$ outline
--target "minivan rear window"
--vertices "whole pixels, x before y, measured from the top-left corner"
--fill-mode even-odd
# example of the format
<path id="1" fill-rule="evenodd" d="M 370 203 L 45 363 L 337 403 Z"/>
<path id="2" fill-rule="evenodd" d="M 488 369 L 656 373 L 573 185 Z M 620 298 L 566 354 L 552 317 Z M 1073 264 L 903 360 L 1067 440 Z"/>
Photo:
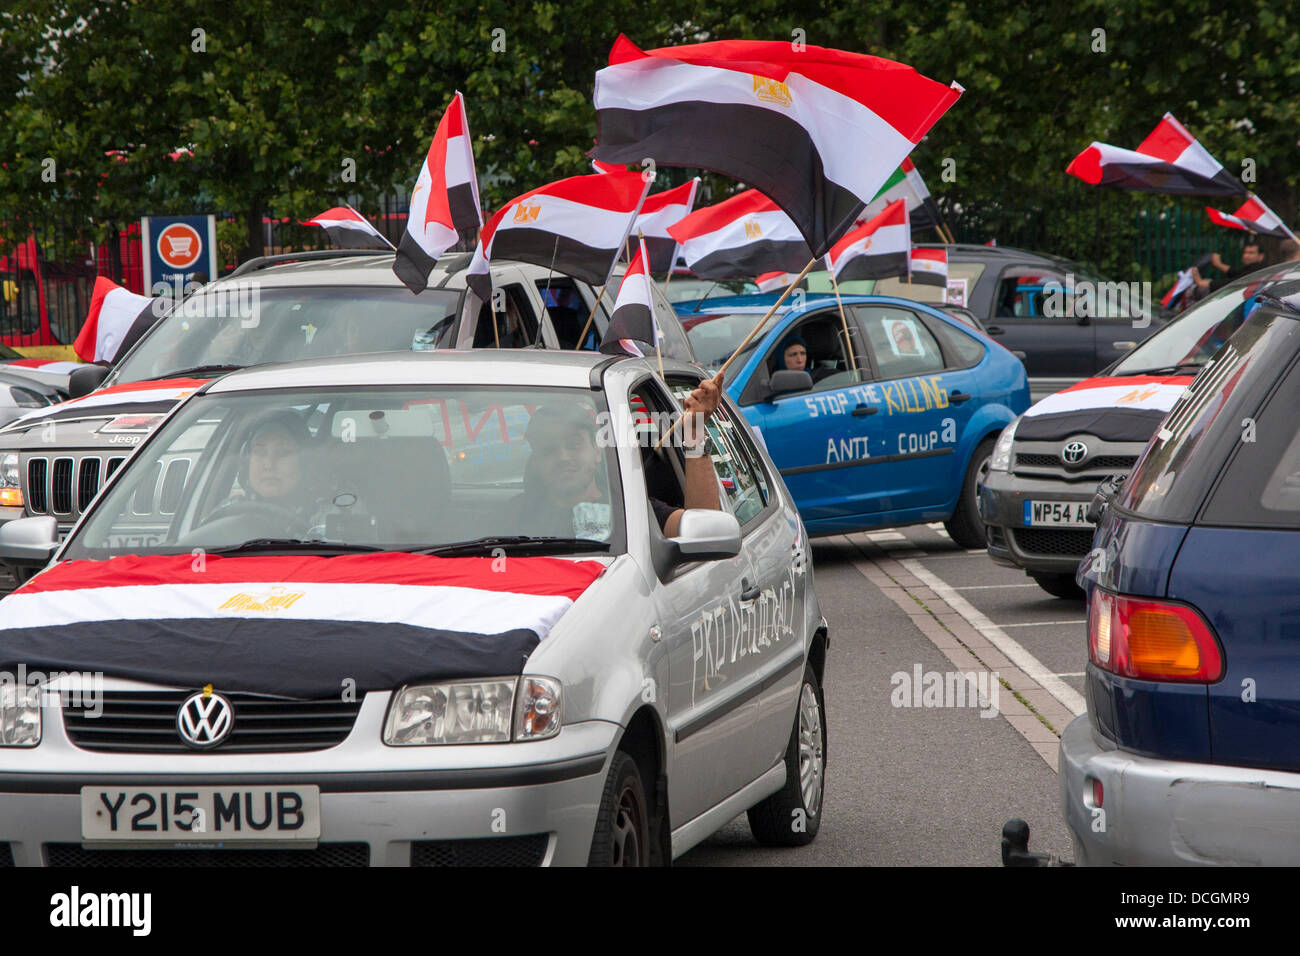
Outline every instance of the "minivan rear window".
<path id="1" fill-rule="evenodd" d="M 1277 366 L 1268 359 L 1292 356 L 1295 347 L 1285 340 L 1300 329 L 1295 319 L 1272 313 L 1257 313 L 1254 320 L 1247 322 L 1197 376 L 1169 412 L 1126 481 L 1119 506 L 1139 516 L 1154 520 L 1190 523 L 1204 498 L 1205 489 L 1217 474 L 1226 452 L 1211 453 L 1210 446 L 1219 436 L 1242 434 L 1244 426 L 1236 414 L 1242 403 L 1234 401 L 1234 393 L 1245 383 L 1253 382 L 1256 365 Z"/>

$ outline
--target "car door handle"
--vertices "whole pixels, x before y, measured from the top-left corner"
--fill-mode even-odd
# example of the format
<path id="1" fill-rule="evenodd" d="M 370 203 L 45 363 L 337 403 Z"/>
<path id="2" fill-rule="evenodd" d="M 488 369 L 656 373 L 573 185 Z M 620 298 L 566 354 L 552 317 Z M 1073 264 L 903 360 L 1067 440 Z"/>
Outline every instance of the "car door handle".
<path id="1" fill-rule="evenodd" d="M 750 585 L 748 578 L 742 578 L 742 591 L 740 595 L 740 602 L 745 603 L 755 600 L 760 596 L 761 590 L 757 585 Z"/>
<path id="2" fill-rule="evenodd" d="M 872 415 L 878 413 L 878 407 L 860 404 L 851 411 L 852 416 L 857 417 L 862 417 Z"/>
<path id="3" fill-rule="evenodd" d="M 949 394 L 949 402 L 952 404 L 958 404 L 963 403 L 974 397 L 970 394 L 955 391 Z"/>
<path id="4" fill-rule="evenodd" d="M 1005 329 L 997 326 L 990 326 L 985 329 L 986 334 L 990 336 L 999 336 L 1005 334 Z"/>

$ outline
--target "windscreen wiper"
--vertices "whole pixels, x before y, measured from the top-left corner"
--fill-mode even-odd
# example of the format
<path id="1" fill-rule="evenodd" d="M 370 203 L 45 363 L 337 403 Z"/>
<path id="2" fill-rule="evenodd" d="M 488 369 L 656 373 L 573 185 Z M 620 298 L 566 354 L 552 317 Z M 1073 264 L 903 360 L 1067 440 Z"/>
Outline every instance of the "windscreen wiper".
<path id="1" fill-rule="evenodd" d="M 253 553 L 265 551 L 289 551 L 297 553 L 334 554 L 377 552 L 388 550 L 377 546 L 313 539 L 282 538 L 264 537 L 251 539 L 232 546 L 204 549 L 208 554 L 227 555 Z"/>
<path id="2" fill-rule="evenodd" d="M 510 551 L 578 552 L 596 550 L 607 551 L 610 543 L 595 539 L 553 536 L 536 536 L 518 535 L 514 536 L 487 536 L 476 539 L 417 549 L 410 549 L 411 553 L 444 556 L 490 552 L 497 548 Z"/>
<path id="3" fill-rule="evenodd" d="M 196 366 L 167 373 L 165 377 L 170 378 L 216 375 L 243 369 L 245 365 L 229 364 L 210 364 Z"/>
<path id="4" fill-rule="evenodd" d="M 1185 362 L 1179 364 L 1156 368 L 1136 370 L 1122 373 L 1125 376 L 1148 375 L 1172 375 L 1177 374 L 1184 369 L 1195 370 L 1199 371 L 1205 364 L 1201 362 Z"/>

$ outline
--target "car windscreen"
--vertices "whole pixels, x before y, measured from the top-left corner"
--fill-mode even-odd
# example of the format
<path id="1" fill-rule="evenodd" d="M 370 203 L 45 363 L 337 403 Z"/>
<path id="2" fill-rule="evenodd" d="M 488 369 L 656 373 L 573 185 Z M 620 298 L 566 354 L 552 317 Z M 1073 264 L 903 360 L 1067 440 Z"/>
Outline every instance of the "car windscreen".
<path id="1" fill-rule="evenodd" d="M 1242 323 L 1248 298 L 1245 293 L 1249 287 L 1229 287 L 1218 291 L 1200 302 L 1151 336 L 1116 364 L 1110 375 L 1128 375 L 1187 366 L 1201 366 L 1211 359 Z"/>
<path id="2" fill-rule="evenodd" d="M 312 552 L 336 550 L 422 550 L 493 537 L 567 539 L 569 545 L 532 541 L 534 554 L 622 550 L 621 486 L 612 442 L 599 442 L 600 396 L 588 390 L 486 386 L 323 388 L 199 394 L 177 410 L 119 471 L 70 540 L 62 557 L 103 559 L 123 554 L 242 552 L 241 546 Z"/>
<path id="3" fill-rule="evenodd" d="M 210 287 L 179 304 L 163 317 L 120 363 L 110 384 L 165 378 L 197 368 L 252 365 L 353 353 L 433 348 L 458 318 L 462 291 L 429 289 L 416 296 L 403 288 L 329 286 L 265 288 L 251 280 Z"/>
<path id="4" fill-rule="evenodd" d="M 683 324 L 698 362 L 707 369 L 716 369 L 726 361 L 763 316 L 763 312 L 746 312 L 744 313 L 682 316 Z M 745 349 L 747 355 L 763 337 L 759 334 Z M 775 320 L 768 321 L 769 328 Z"/>
<path id="5" fill-rule="evenodd" d="M 1205 491 L 1218 473 L 1229 448 L 1242 441 L 1255 441 L 1258 435 L 1250 417 L 1256 407 L 1250 396 L 1270 383 L 1264 378 L 1275 375 L 1277 363 L 1293 356 L 1300 326 L 1295 317 L 1260 309 L 1199 373 L 1168 413 L 1125 482 L 1118 506 L 1148 520 L 1190 523 L 1204 499 Z"/>

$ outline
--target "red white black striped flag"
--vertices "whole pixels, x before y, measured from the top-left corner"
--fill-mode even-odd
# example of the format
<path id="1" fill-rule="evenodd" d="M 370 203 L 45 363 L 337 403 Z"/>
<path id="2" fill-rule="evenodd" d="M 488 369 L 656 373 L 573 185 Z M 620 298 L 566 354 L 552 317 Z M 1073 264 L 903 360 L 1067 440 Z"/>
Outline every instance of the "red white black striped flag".
<path id="1" fill-rule="evenodd" d="M 668 228 L 668 232 L 680 245 L 682 254 L 692 272 L 702 279 L 721 279 L 752 276 L 769 271 L 786 271 L 798 274 L 813 256 L 810 249 L 792 219 L 774 202 L 756 189 L 748 189 L 720 203 L 700 209 Z"/>
<path id="2" fill-rule="evenodd" d="M 83 362 L 113 362 L 121 352 L 124 343 L 132 344 L 146 330 L 150 327 L 161 312 L 154 312 L 155 299 L 133 293 L 104 276 L 97 276 L 87 317 L 74 343 L 74 351 Z"/>
<path id="3" fill-rule="evenodd" d="M 325 229 L 332 242 L 341 248 L 356 249 L 374 249 L 391 250 L 394 246 L 373 225 L 349 205 L 331 208 L 311 219 L 302 221 L 302 225 L 314 225 Z"/>
<path id="4" fill-rule="evenodd" d="M 910 259 L 911 279 L 915 284 L 932 285 L 946 288 L 948 273 L 948 257 L 946 248 L 931 248 L 915 247 L 911 250 Z"/>
<path id="5" fill-rule="evenodd" d="M 827 266 L 839 281 L 893 277 L 905 277 L 908 271 L 911 240 L 906 200 L 899 199 L 890 203 L 877 215 L 862 226 L 851 231 L 835 245 L 827 255 Z"/>
<path id="6" fill-rule="evenodd" d="M 895 61 L 809 45 L 796 51 L 788 41 L 720 41 L 643 51 L 621 35 L 611 50 L 608 66 L 597 73 L 594 99 L 599 125 L 598 143 L 589 155 L 604 162 L 640 163 L 647 156 L 660 165 L 708 168 L 758 188 L 789 214 L 817 258 L 825 255 L 934 123 L 960 97 L 961 87 L 942 85 Z"/>
<path id="7" fill-rule="evenodd" d="M 1246 202 L 1231 215 L 1226 214 L 1212 208 L 1206 207 L 1207 213 L 1212 222 L 1221 226 L 1249 231 L 1258 234 L 1294 238 L 1294 235 L 1274 212 L 1255 196 L 1251 196 Z"/>
<path id="8" fill-rule="evenodd" d="M 668 232 L 669 227 L 679 222 L 692 212 L 700 179 L 697 177 L 680 186 L 647 196 L 634 226 L 644 236 L 644 246 L 648 255 L 648 266 L 650 273 L 668 273 L 677 259 L 678 243 Z"/>
<path id="9" fill-rule="evenodd" d="M 516 197 L 490 218 L 481 233 L 479 243 L 467 272 L 469 288 L 484 302 L 491 299 L 490 262 L 497 257 L 541 265 L 596 286 L 605 284 L 649 188 L 649 182 L 636 172 L 614 172 L 564 178 Z"/>
<path id="10" fill-rule="evenodd" d="M 439 256 L 458 242 L 460 233 L 473 233 L 483 225 L 472 147 L 463 97 L 457 92 L 440 122 L 411 196 L 409 218 L 398 248 L 393 267 L 395 274 L 415 294 L 426 288 L 428 276 Z"/>
<path id="11" fill-rule="evenodd" d="M 661 335 L 655 316 L 650 274 L 647 267 L 648 257 L 645 241 L 638 242 L 638 249 L 623 278 L 600 349 L 604 353 L 628 353 L 638 355 L 644 354 L 634 343 L 643 342 L 658 348 Z"/>
<path id="12" fill-rule="evenodd" d="M 758 275 L 754 281 L 759 291 L 764 293 L 783 290 L 795 280 L 797 274 L 784 271 L 773 271 Z"/>
<path id="13" fill-rule="evenodd" d="M 1243 184 L 1225 170 L 1171 113 L 1166 113 L 1159 124 L 1135 151 L 1095 142 L 1074 158 L 1065 171 L 1092 185 L 1102 185 L 1152 193 L 1207 195 L 1239 195 L 1247 192 Z"/>

